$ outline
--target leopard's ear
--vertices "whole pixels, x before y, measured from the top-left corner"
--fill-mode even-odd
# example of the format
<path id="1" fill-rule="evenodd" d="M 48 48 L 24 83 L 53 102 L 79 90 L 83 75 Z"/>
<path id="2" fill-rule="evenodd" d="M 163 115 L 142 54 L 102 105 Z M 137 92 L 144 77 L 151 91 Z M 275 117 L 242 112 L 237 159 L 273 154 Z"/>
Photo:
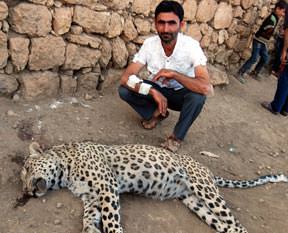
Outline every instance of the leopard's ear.
<path id="1" fill-rule="evenodd" d="M 43 153 L 43 152 L 40 146 L 37 142 L 32 142 L 29 146 L 29 151 L 30 153 L 29 157 L 38 157 L 42 155 Z"/>

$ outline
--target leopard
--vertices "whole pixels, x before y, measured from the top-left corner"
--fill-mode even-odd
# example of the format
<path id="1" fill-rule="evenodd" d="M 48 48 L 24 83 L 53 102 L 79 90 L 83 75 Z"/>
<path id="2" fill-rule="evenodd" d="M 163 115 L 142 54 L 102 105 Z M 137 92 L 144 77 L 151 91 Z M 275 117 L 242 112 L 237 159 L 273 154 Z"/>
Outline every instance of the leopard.
<path id="1" fill-rule="evenodd" d="M 187 207 L 217 232 L 222 233 L 248 233 L 247 229 L 235 218 L 219 191 L 219 187 L 236 188 L 249 188 L 273 182 L 288 182 L 288 177 L 283 174 L 262 176 L 252 180 L 232 180 L 213 175 L 209 169 L 193 159 L 191 155 L 172 153 L 165 149 L 149 145 L 135 144 L 113 145 L 107 145 L 84 141 L 85 142 L 71 142 L 53 146 L 47 149 L 43 150 L 37 142 L 32 142 L 29 147 L 29 154 L 25 160 L 21 173 L 21 178 L 23 185 L 22 193 L 30 197 L 41 197 L 50 190 L 56 190 L 62 188 L 68 188 L 73 194 L 81 199 L 84 207 L 82 233 L 123 233 L 123 228 L 120 221 L 120 202 L 119 195 L 123 193 L 133 193 L 160 200 L 171 199 L 178 199 Z"/>

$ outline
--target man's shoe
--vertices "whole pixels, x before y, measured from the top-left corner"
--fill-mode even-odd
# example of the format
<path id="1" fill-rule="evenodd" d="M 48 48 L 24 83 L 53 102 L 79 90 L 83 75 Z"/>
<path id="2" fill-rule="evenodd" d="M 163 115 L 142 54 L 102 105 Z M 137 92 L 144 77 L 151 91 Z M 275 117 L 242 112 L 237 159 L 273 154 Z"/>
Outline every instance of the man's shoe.
<path id="1" fill-rule="evenodd" d="M 235 76 L 238 81 L 243 84 L 246 82 L 245 78 L 244 77 L 244 73 L 239 70 Z"/>
<path id="2" fill-rule="evenodd" d="M 280 113 L 275 111 L 274 111 L 271 105 L 271 103 L 264 101 L 266 102 L 262 102 L 261 105 L 261 106 L 275 115 L 278 115 Z"/>
<path id="3" fill-rule="evenodd" d="M 287 117 L 288 116 L 288 112 L 284 111 L 281 111 L 280 114 L 285 117 Z"/>
<path id="4" fill-rule="evenodd" d="M 259 72 L 253 71 L 250 73 L 250 76 L 254 79 L 258 81 L 261 81 L 261 75 L 260 77 Z"/>

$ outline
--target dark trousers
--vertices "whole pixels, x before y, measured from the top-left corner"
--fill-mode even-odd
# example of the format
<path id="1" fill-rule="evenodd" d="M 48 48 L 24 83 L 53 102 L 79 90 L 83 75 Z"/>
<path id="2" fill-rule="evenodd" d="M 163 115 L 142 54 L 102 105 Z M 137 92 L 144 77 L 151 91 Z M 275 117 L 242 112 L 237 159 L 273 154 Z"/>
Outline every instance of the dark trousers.
<path id="1" fill-rule="evenodd" d="M 254 73 L 259 73 L 265 64 L 268 64 L 269 60 L 269 56 L 268 51 L 265 44 L 253 39 L 252 53 L 250 58 L 243 64 L 239 71 L 239 72 L 243 74 L 247 72 L 252 66 L 252 65 L 256 63 L 260 55 L 260 59 L 256 66 L 254 70 L 256 72 Z"/>
<path id="2" fill-rule="evenodd" d="M 197 118 L 201 111 L 206 99 L 206 96 L 193 92 L 185 88 L 178 90 L 167 88 L 162 88 L 156 84 L 152 82 L 144 80 L 145 82 L 150 84 L 167 98 L 168 108 L 176 111 L 180 111 L 180 115 L 178 121 L 175 126 L 173 132 L 176 138 L 180 140 L 183 140 L 193 122 Z M 153 114 L 158 107 L 156 102 L 154 100 L 150 95 L 145 96 L 134 92 L 123 86 L 120 86 L 118 91 L 121 98 L 129 104 L 143 119 L 148 120 L 152 118 Z"/>
<path id="3" fill-rule="evenodd" d="M 271 108 L 272 106 L 273 111 L 278 112 L 288 112 L 288 67 L 286 64 L 286 66 L 282 72 L 281 73 L 278 79 L 277 87 L 274 99 L 271 103 Z"/>

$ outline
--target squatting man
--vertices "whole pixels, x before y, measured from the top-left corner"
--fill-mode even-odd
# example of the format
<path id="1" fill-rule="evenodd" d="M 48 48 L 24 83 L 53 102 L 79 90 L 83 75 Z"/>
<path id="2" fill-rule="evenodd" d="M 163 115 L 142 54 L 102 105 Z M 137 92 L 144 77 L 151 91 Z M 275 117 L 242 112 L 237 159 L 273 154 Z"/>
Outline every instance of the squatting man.
<path id="1" fill-rule="evenodd" d="M 135 54 L 134 58 L 122 75 L 119 90 L 120 97 L 125 101 L 143 118 L 141 122 L 142 126 L 146 129 L 154 129 L 158 123 L 168 117 L 168 108 L 180 112 L 179 118 L 174 128 L 173 133 L 160 145 L 173 152 L 177 151 L 187 132 L 194 121 L 200 113 L 205 102 L 206 95 L 214 90 L 209 81 L 209 75 L 206 66 L 207 59 L 202 50 L 198 42 L 190 37 L 179 32 L 184 25 L 184 11 L 181 5 L 177 2 L 163 0 L 156 8 L 154 21 L 156 30 L 158 34 L 145 40 L 139 51 Z M 144 81 L 137 76 L 145 65 L 150 74 Z"/>

